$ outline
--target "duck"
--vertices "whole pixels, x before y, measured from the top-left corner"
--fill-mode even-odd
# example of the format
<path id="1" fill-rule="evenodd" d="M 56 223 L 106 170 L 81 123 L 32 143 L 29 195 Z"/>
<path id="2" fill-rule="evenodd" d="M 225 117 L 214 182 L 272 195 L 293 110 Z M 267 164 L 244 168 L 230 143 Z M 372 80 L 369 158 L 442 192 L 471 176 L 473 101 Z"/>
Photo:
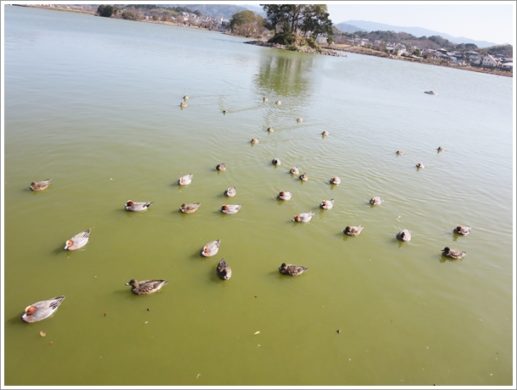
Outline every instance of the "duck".
<path id="1" fill-rule="evenodd" d="M 323 200 L 320 204 L 320 208 L 325 210 L 329 210 L 333 208 L 334 204 L 334 199 L 329 199 L 331 200 Z"/>
<path id="2" fill-rule="evenodd" d="M 229 204 L 225 204 L 221 207 L 220 211 L 225 214 L 232 215 L 230 214 L 235 214 L 239 212 L 242 206 L 240 205 L 234 204 L 236 205 Z"/>
<path id="3" fill-rule="evenodd" d="M 152 204 L 152 202 L 148 201 L 135 201 L 129 200 L 125 203 L 124 207 L 126 211 L 137 212 L 142 212 L 147 210 Z"/>
<path id="4" fill-rule="evenodd" d="M 43 191 L 47 189 L 51 183 L 52 179 L 45 179 L 47 180 L 35 181 L 31 182 L 30 187 L 31 191 L 40 192 L 38 191 Z"/>
<path id="5" fill-rule="evenodd" d="M 281 160 L 277 158 L 273 158 L 272 163 L 275 166 L 280 166 L 281 164 Z"/>
<path id="6" fill-rule="evenodd" d="M 329 181 L 331 185 L 337 185 L 341 184 L 341 180 L 340 177 L 334 176 L 332 177 L 331 177 Z"/>
<path id="7" fill-rule="evenodd" d="M 444 149 L 444 148 L 440 146 L 438 147 L 437 147 L 436 151 L 438 152 L 436 153 L 441 153 Z"/>
<path id="8" fill-rule="evenodd" d="M 217 240 L 209 242 L 203 246 L 201 253 L 201 255 L 205 257 L 209 257 L 213 256 L 217 254 L 220 248 L 221 244 L 221 240 Z"/>
<path id="9" fill-rule="evenodd" d="M 293 276 L 298 276 L 308 270 L 308 267 L 306 267 L 302 265 L 298 265 L 282 263 L 279 268 L 279 272 L 284 275 Z"/>
<path id="10" fill-rule="evenodd" d="M 166 280 L 145 280 L 139 281 L 135 279 L 131 279 L 130 281 L 126 283 L 127 286 L 131 286 L 131 290 L 134 294 L 139 295 L 148 295 L 156 292 L 160 290 L 164 286 L 169 282 Z"/>
<path id="11" fill-rule="evenodd" d="M 221 111 L 223 115 L 225 115 L 229 112 L 225 109 L 224 109 Z"/>
<path id="12" fill-rule="evenodd" d="M 420 162 L 419 161 L 416 165 L 417 170 L 418 169 L 422 169 L 425 168 L 424 164 Z"/>
<path id="13" fill-rule="evenodd" d="M 299 168 L 295 167 L 291 167 L 289 172 L 292 176 L 293 175 L 299 176 L 300 174 Z"/>
<path id="14" fill-rule="evenodd" d="M 252 138 L 250 141 L 251 144 L 254 145 L 258 144 L 260 142 L 258 138 Z"/>
<path id="15" fill-rule="evenodd" d="M 321 132 L 321 136 L 324 137 L 325 137 L 329 136 L 329 132 L 326 130 L 325 130 Z"/>
<path id="16" fill-rule="evenodd" d="M 303 118 L 302 117 L 298 117 L 297 119 L 296 117 L 296 122 L 299 123 L 303 123 Z"/>
<path id="17" fill-rule="evenodd" d="M 291 200 L 292 196 L 292 193 L 287 191 L 280 191 L 278 195 L 277 194 L 277 199 L 286 201 Z"/>
<path id="18" fill-rule="evenodd" d="M 401 241 L 406 242 L 410 241 L 412 237 L 410 231 L 406 229 L 404 229 L 402 230 L 396 234 L 396 236 L 397 240 Z"/>
<path id="19" fill-rule="evenodd" d="M 470 234 L 471 233 L 471 229 L 469 226 L 463 225 L 459 225 L 454 228 L 454 233 L 465 236 Z"/>
<path id="20" fill-rule="evenodd" d="M 262 97 L 262 102 L 264 103 L 268 102 L 268 98 L 265 96 Z"/>
<path id="21" fill-rule="evenodd" d="M 178 180 L 178 185 L 183 186 L 185 186 L 191 184 L 193 178 L 193 174 L 186 174 L 188 175 L 181 176 Z"/>
<path id="22" fill-rule="evenodd" d="M 269 127 L 265 130 L 269 133 L 272 133 L 276 130 L 272 127 Z"/>
<path id="23" fill-rule="evenodd" d="M 279 106 L 282 105 L 282 101 L 280 100 L 278 100 L 274 103 Z"/>
<path id="24" fill-rule="evenodd" d="M 179 107 L 181 108 L 179 109 L 183 109 L 182 110 L 188 107 L 188 105 L 187 101 L 183 100 L 180 103 Z"/>
<path id="25" fill-rule="evenodd" d="M 184 95 L 182 98 L 182 100 L 186 102 L 187 101 L 191 98 L 187 95 Z"/>
<path id="26" fill-rule="evenodd" d="M 450 258 L 454 260 L 458 260 L 463 258 L 466 254 L 466 252 L 464 251 L 454 249 L 448 248 L 450 247 L 445 247 L 442 251 L 442 255 L 446 257 Z"/>
<path id="27" fill-rule="evenodd" d="M 55 313 L 65 298 L 65 296 L 58 296 L 53 298 L 36 302 L 26 307 L 21 317 L 22 320 L 27 323 L 32 323 L 40 321 L 48 318 Z"/>
<path id="28" fill-rule="evenodd" d="M 224 195 L 227 197 L 235 197 L 237 194 L 236 188 L 232 186 L 233 187 L 229 187 L 225 190 Z"/>
<path id="29" fill-rule="evenodd" d="M 294 216 L 293 219 L 294 222 L 302 223 L 306 223 L 310 222 L 314 215 L 314 213 L 312 212 L 303 212 L 305 213 L 301 213 Z"/>
<path id="30" fill-rule="evenodd" d="M 427 90 L 429 91 L 424 91 L 425 94 L 431 95 L 435 95 L 436 93 L 432 90 Z"/>
<path id="31" fill-rule="evenodd" d="M 199 203 L 182 203 L 179 209 L 182 213 L 189 214 L 195 213 L 199 208 L 201 204 Z"/>
<path id="32" fill-rule="evenodd" d="M 383 203 L 383 202 L 380 196 L 374 196 L 369 200 L 369 204 L 373 206 L 380 205 Z"/>
<path id="33" fill-rule="evenodd" d="M 79 233 L 75 235 L 65 242 L 65 244 L 64 249 L 70 251 L 74 251 L 79 249 L 83 247 L 88 243 L 91 232 L 91 228 L 88 228 L 88 229 Z"/>
<path id="34" fill-rule="evenodd" d="M 343 233 L 348 236 L 358 236 L 363 231 L 364 227 L 360 225 L 356 226 L 349 225 L 344 229 Z"/>
<path id="35" fill-rule="evenodd" d="M 228 280 L 231 278 L 232 274 L 232 270 L 228 263 L 226 262 L 224 258 L 219 261 L 219 262 L 216 268 L 216 272 L 219 277 L 224 280 Z"/>
<path id="36" fill-rule="evenodd" d="M 308 181 L 308 175 L 305 173 L 304 173 L 300 175 L 299 178 L 300 180 L 304 182 Z"/>
<path id="37" fill-rule="evenodd" d="M 402 155 L 403 153 L 404 152 L 400 150 L 396 150 L 395 154 L 398 156 Z"/>
<path id="38" fill-rule="evenodd" d="M 216 165 L 216 170 L 219 171 L 225 171 L 227 169 L 225 163 L 220 163 Z"/>

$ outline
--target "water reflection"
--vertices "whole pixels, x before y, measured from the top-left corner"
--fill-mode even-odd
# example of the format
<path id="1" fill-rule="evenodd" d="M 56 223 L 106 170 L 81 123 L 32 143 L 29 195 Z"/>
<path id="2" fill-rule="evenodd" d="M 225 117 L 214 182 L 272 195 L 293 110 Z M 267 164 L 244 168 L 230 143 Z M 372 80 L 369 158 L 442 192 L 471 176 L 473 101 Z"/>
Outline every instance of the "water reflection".
<path id="1" fill-rule="evenodd" d="M 257 86 L 261 89 L 262 93 L 266 94 L 273 92 L 278 95 L 284 96 L 293 95 L 306 95 L 310 87 L 310 78 L 308 77 L 313 64 L 313 57 L 299 54 L 286 52 L 287 53 L 274 54 L 268 53 L 261 60 L 259 73 L 256 77 Z"/>

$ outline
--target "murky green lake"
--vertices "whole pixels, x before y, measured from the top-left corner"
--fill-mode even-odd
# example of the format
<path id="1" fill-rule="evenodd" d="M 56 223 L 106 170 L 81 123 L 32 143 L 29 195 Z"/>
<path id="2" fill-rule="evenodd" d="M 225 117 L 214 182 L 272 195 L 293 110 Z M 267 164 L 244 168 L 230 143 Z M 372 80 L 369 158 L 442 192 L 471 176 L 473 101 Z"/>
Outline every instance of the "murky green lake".
<path id="1" fill-rule="evenodd" d="M 4 317 L 5 385 L 510 385 L 512 381 L 512 284 L 513 280 L 512 243 L 512 79 L 451 69 L 350 54 L 346 57 L 310 56 L 248 45 L 241 39 L 217 33 L 27 8 L 5 7 L 5 104 Z M 23 323 L 19 318 L 27 304 L 64 294 L 67 298 L 52 318 L 33 324 Z M 130 279 L 166 279 L 169 283 L 153 296 L 134 296 L 125 284 Z M 64 241 L 85 228 L 93 228 L 89 244 L 78 252 L 64 252 Z M 283 262 L 306 265 L 310 270 L 295 279 L 280 275 L 277 267 Z M 128 213 L 122 209 L 127 199 L 154 201 L 146 213 Z M 214 268 L 223 256 L 234 270 L 231 281 L 218 280 Z M 223 242 L 217 257 L 201 258 L 201 246 L 218 238 Z M 455 262 L 440 257 L 445 245 L 468 252 L 464 260 Z M 27 190 L 31 180 L 54 179 L 48 190 L 38 193 Z M 183 202 L 202 202 L 198 212 L 187 216 L 177 211 Z M 316 213 L 310 224 L 296 224 L 290 221 L 295 214 L 308 211 Z M 224 215 L 218 211 L 224 202 L 243 205 L 237 215 Z M 347 224 L 366 227 L 360 237 L 345 237 L 342 232 Z M 455 237 L 451 231 L 458 223 L 472 226 L 471 236 Z M 394 235 L 405 227 L 413 233 L 413 241 L 400 245 Z M 287 173 L 292 165 L 309 175 L 309 181 L 301 182 Z M 180 188 L 175 182 L 188 172 L 194 175 L 192 185 Z M 276 200 L 278 191 L 292 191 L 293 200 L 282 203 Z M 230 201 L 223 196 L 225 188 L 235 186 L 239 194 Z M 335 198 L 333 210 L 319 210 L 320 201 Z M 368 200 L 376 194 L 384 199 L 382 206 L 369 207 Z M 190 95 L 189 107 L 181 111 L 179 104 L 183 95 Z M 337 174 L 343 183 L 332 188 L 327 180 Z M 219 162 L 227 163 L 225 173 L 214 170 Z M 273 167 L 271 159 L 281 158 L 282 166 Z M 422 93 L 429 88 L 439 93 L 433 97 Z M 253 136 L 261 140 L 256 146 L 248 143 Z M 426 169 L 414 169 L 420 160 Z"/>

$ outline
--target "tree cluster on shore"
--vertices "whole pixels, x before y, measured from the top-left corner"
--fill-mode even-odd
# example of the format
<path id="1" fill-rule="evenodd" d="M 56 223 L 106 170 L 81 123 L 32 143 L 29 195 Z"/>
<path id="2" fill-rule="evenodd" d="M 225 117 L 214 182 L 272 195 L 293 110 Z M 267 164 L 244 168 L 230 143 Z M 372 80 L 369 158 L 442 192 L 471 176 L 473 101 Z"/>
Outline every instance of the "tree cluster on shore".
<path id="1" fill-rule="evenodd" d="M 320 35 L 325 35 L 330 43 L 333 34 L 332 25 L 326 5 L 320 4 L 297 5 L 283 4 L 279 5 L 271 4 L 262 6 L 266 14 L 266 19 L 265 19 L 251 11 L 244 11 L 234 14 L 230 23 L 230 28 L 233 33 L 250 37 L 263 37 L 265 34 L 271 36 L 267 43 L 272 44 L 281 45 L 293 50 L 303 50 L 304 46 L 316 50 L 320 50 L 317 40 Z"/>

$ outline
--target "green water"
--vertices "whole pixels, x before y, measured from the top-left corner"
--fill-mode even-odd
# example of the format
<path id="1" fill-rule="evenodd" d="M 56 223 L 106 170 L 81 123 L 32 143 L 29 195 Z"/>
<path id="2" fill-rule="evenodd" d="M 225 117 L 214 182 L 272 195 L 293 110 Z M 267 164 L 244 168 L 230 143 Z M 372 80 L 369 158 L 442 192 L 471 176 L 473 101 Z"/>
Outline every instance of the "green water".
<path id="1" fill-rule="evenodd" d="M 5 7 L 5 81 L 4 344 L 5 385 L 510 385 L 512 381 L 512 234 L 512 78 L 508 78 L 349 54 L 341 58 L 305 55 L 246 45 L 241 39 L 217 33 L 18 7 Z M 26 305 L 62 294 L 67 297 L 53 318 L 29 326 L 19 319 Z M 125 284 L 130 279 L 166 279 L 170 282 L 156 295 L 134 296 Z M 79 252 L 67 253 L 62 249 L 67 238 L 91 226 L 91 241 Z M 298 278 L 283 277 L 277 270 L 281 262 L 306 265 L 310 269 Z M 122 205 L 129 199 L 154 201 L 147 213 L 125 213 Z M 217 261 L 224 257 L 233 268 L 233 279 L 221 282 L 214 273 Z M 444 245 L 468 251 L 463 262 L 445 261 L 440 254 Z M 201 258 L 201 246 L 218 238 L 223 242 L 217 257 Z M 28 191 L 30 181 L 53 178 L 51 188 L 38 194 Z M 348 239 L 342 232 L 346 224 L 366 226 L 361 236 Z M 202 202 L 198 212 L 190 216 L 177 212 L 183 202 Z M 289 219 L 302 211 L 316 212 L 310 224 L 295 224 Z M 412 231 L 413 241 L 402 246 L 393 237 L 403 227 Z M 223 203 L 242 204 L 241 212 L 229 216 L 218 212 Z M 454 238 L 452 230 L 458 223 L 472 226 L 471 236 Z M 304 184 L 287 173 L 294 164 L 310 176 Z M 189 172 L 195 176 L 191 185 L 180 189 L 175 181 Z M 280 190 L 294 192 L 292 201 L 281 203 L 274 198 Z M 320 200 L 335 198 L 334 210 L 319 211 Z M 237 187 L 238 195 L 229 201 L 222 193 L 230 185 Z M 372 209 L 367 202 L 374 194 L 382 197 L 385 203 Z M 332 188 L 327 180 L 334 175 L 342 177 L 342 185 Z M 180 111 L 181 96 L 190 95 L 189 108 Z M 226 162 L 227 172 L 216 172 L 217 163 Z M 283 160 L 279 168 L 270 164 L 273 157 Z M 419 160 L 427 167 L 419 172 L 414 167 Z M 439 93 L 435 97 L 422 93 L 430 88 Z M 261 139 L 259 145 L 249 145 L 252 136 Z M 326 128 L 331 135 L 323 140 L 319 134 Z"/>

